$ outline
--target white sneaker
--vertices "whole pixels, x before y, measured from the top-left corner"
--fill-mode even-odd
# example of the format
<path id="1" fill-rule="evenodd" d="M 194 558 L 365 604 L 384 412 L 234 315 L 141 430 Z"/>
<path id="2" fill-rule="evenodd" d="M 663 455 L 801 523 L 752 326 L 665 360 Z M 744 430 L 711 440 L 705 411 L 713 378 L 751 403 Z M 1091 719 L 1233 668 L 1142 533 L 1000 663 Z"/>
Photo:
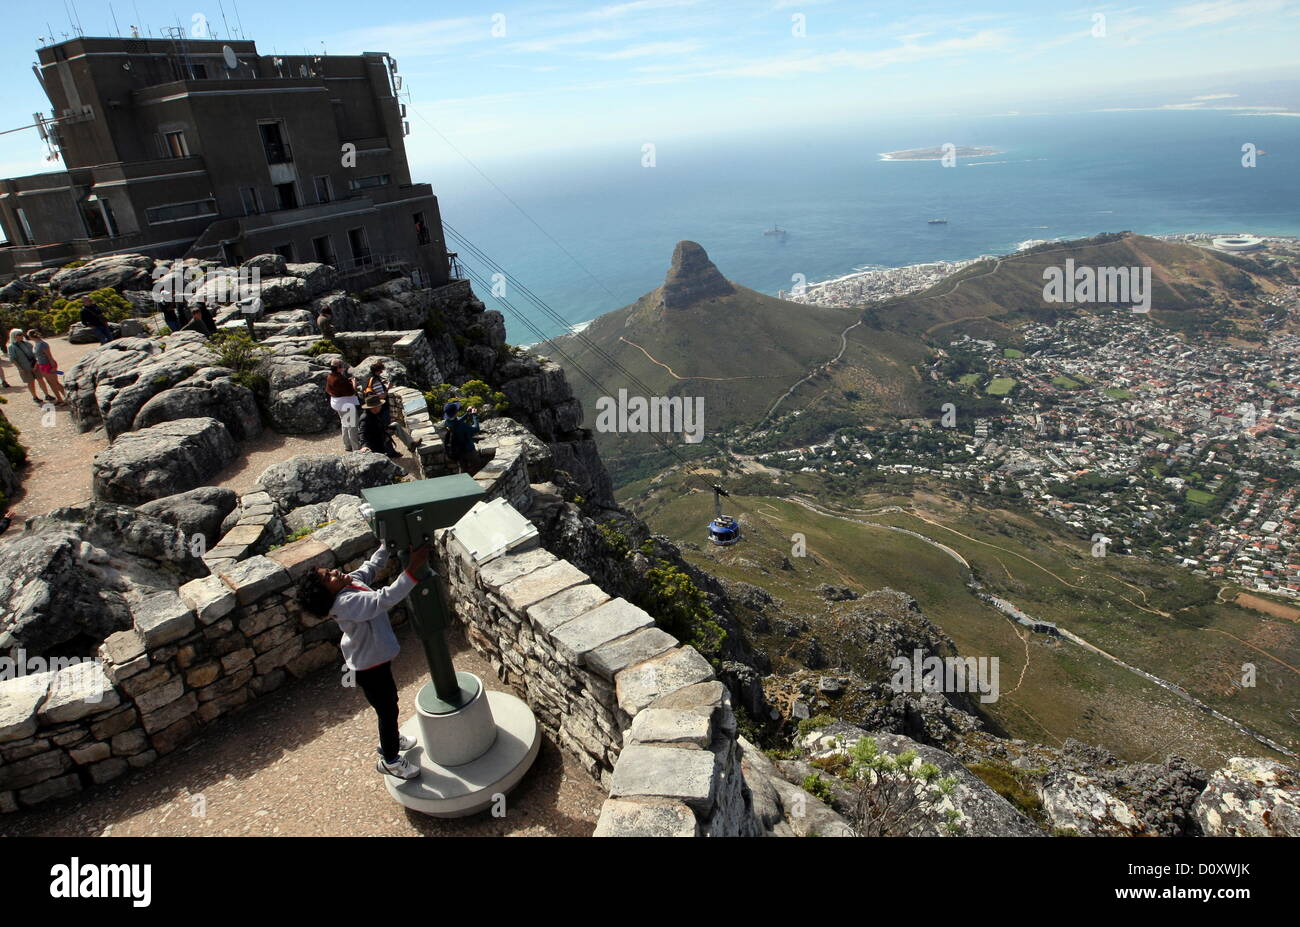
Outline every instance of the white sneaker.
<path id="1" fill-rule="evenodd" d="M 404 757 L 399 757 L 395 762 L 389 763 L 380 758 L 376 764 L 377 770 L 383 774 L 390 775 L 400 779 L 407 780 L 414 779 L 420 775 L 419 767 L 411 763 Z"/>
<path id="2" fill-rule="evenodd" d="M 399 737 L 399 752 L 404 753 L 412 749 L 417 745 L 418 741 L 414 738 L 403 735 Z M 382 748 L 377 746 L 376 751 L 382 758 Z"/>

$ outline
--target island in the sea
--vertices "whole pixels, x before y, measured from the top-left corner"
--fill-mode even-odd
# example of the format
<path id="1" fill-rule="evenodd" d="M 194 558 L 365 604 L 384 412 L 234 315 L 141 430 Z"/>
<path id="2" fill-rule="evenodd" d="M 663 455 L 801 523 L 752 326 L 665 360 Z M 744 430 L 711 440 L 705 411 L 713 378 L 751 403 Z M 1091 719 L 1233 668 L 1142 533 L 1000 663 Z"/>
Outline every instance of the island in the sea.
<path id="1" fill-rule="evenodd" d="M 879 154 L 882 161 L 898 161 L 941 160 L 947 157 L 965 158 L 995 155 L 1005 153 L 992 148 L 973 146 L 955 146 L 945 145 L 932 147 L 903 150 Z"/>

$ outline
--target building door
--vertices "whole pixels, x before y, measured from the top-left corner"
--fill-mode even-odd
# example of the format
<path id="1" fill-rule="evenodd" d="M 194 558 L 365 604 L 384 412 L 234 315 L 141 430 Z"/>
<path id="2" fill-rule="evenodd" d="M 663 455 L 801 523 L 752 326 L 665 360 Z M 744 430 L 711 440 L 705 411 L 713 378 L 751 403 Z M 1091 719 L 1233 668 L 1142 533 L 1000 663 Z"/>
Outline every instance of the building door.
<path id="1" fill-rule="evenodd" d="M 370 251 L 368 245 L 368 241 L 364 227 L 358 227 L 348 231 L 349 244 L 355 264 L 363 266 L 370 264 Z"/>
<path id="2" fill-rule="evenodd" d="M 336 257 L 330 236 L 323 236 L 312 239 L 315 258 L 317 262 L 330 265 L 336 264 Z"/>

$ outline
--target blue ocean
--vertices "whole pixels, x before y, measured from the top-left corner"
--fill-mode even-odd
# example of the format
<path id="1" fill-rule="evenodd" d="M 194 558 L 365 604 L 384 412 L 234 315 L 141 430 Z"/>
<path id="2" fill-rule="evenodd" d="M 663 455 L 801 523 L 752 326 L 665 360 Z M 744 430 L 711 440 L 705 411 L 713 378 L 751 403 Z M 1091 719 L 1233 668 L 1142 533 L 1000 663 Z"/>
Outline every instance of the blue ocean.
<path id="1" fill-rule="evenodd" d="M 1148 234 L 1215 231 L 1300 236 L 1300 117 L 1166 110 L 873 121 L 843 129 L 815 129 L 777 123 L 745 134 L 654 143 L 654 167 L 644 167 L 641 143 L 559 157 L 532 155 L 478 165 L 508 198 L 465 164 L 430 173 L 413 164 L 415 178 L 433 182 L 445 221 L 548 304 L 571 326 L 624 306 L 661 283 L 677 240 L 697 240 L 728 279 L 766 293 L 790 288 L 797 273 L 811 283 L 870 266 L 890 266 L 1012 252 L 1026 240 L 1079 237 L 1125 229 Z M 534 343 L 539 335 L 517 315 L 522 311 L 547 338 L 563 329 L 506 286 L 509 310 L 476 285 L 480 297 L 505 313 L 510 341 Z M 880 153 L 948 144 L 993 148 L 1001 153 L 944 166 L 938 161 L 882 161 Z M 461 259 L 487 280 L 493 271 L 461 249 Z M 1241 165 L 1246 142 L 1260 151 L 1253 169 Z M 774 224 L 788 231 L 784 239 L 762 234 Z"/>

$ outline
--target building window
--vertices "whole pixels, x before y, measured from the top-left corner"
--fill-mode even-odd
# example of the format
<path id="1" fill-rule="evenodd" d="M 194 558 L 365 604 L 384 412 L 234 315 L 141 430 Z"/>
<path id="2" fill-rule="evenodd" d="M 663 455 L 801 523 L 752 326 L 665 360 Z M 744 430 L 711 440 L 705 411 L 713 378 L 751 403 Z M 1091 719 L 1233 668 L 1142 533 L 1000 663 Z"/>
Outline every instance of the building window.
<path id="1" fill-rule="evenodd" d="M 31 245 L 34 241 L 34 236 L 30 225 L 24 210 L 19 207 L 16 212 L 20 228 L 20 236 L 24 245 Z"/>
<path id="2" fill-rule="evenodd" d="M 381 174 L 349 180 L 349 190 L 356 191 L 386 185 L 390 183 L 390 175 L 386 174 Z"/>
<path id="3" fill-rule="evenodd" d="M 296 186 L 292 181 L 274 185 L 277 202 L 277 208 L 283 210 L 297 208 L 298 204 Z"/>
<path id="4" fill-rule="evenodd" d="M 319 176 L 314 179 L 314 183 L 317 202 L 323 204 L 333 201 L 331 180 L 328 176 Z"/>
<path id="5" fill-rule="evenodd" d="M 171 204 L 164 206 L 149 208 L 146 212 L 148 224 L 153 225 L 217 215 L 216 200 L 210 199 L 185 203 Z"/>
<path id="6" fill-rule="evenodd" d="M 164 133 L 163 136 L 165 150 L 168 156 L 174 158 L 179 158 L 188 157 L 190 153 L 185 136 L 184 132 L 179 130 Z"/>
<path id="7" fill-rule="evenodd" d="M 370 253 L 367 236 L 364 227 L 359 227 L 348 230 L 348 236 L 349 244 L 354 261 L 358 265 L 368 265 L 370 261 Z"/>
<path id="8" fill-rule="evenodd" d="M 281 121 L 258 123 L 268 164 L 274 164 L 289 163 L 293 160 L 290 148 L 285 139 Z"/>
<path id="9" fill-rule="evenodd" d="M 292 243 L 287 243 L 274 248 L 274 252 L 284 258 L 287 262 L 294 263 L 295 261 L 294 249 Z"/>
<path id="10" fill-rule="evenodd" d="M 417 245 L 426 245 L 430 244 L 430 236 L 429 231 L 425 223 L 423 211 L 413 214 L 413 220 L 416 232 Z"/>
<path id="11" fill-rule="evenodd" d="M 332 265 L 336 264 L 336 256 L 333 245 L 331 236 L 323 236 L 312 239 L 312 243 L 314 252 L 315 260 L 320 263 Z"/>
<path id="12" fill-rule="evenodd" d="M 260 197 L 256 187 L 246 187 L 241 189 L 241 196 L 245 215 L 259 215 L 262 211 Z"/>
<path id="13" fill-rule="evenodd" d="M 190 80 L 207 80 L 208 74 L 206 64 L 191 62 L 186 65 L 186 69 L 187 75 Z"/>

